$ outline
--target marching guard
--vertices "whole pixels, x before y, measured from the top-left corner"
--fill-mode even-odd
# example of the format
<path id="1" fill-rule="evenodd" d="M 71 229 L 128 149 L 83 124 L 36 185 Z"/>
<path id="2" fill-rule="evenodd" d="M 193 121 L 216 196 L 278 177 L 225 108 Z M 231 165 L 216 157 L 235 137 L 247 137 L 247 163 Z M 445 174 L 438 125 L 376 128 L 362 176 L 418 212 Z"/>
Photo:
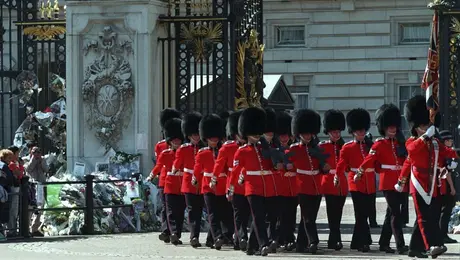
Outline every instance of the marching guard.
<path id="1" fill-rule="evenodd" d="M 199 130 L 202 141 L 206 143 L 206 147 L 200 149 L 196 156 L 196 160 L 194 168 L 194 176 L 192 182 L 195 186 L 201 183 L 201 191 L 204 196 L 205 203 L 207 210 L 211 233 L 215 249 L 220 250 L 224 242 L 225 235 L 222 226 L 224 226 L 233 231 L 233 226 L 232 215 L 225 214 L 225 205 L 228 203 L 225 196 L 226 192 L 226 173 L 221 173 L 216 178 L 213 173 L 215 163 L 218 153 L 218 145 L 223 135 L 222 130 L 222 120 L 217 114 L 210 114 L 202 118 L 199 125 Z"/>
<path id="2" fill-rule="evenodd" d="M 271 159 L 275 169 L 276 169 L 273 173 L 272 178 L 274 178 L 275 190 L 276 196 L 271 200 L 272 207 L 277 208 L 279 207 L 279 200 L 278 181 L 280 179 L 280 175 L 278 170 L 284 167 L 281 162 L 275 162 L 273 153 L 277 148 L 277 144 L 275 138 L 275 134 L 277 126 L 277 116 L 275 110 L 272 108 L 265 108 L 266 120 L 266 125 L 264 133 L 262 139 L 266 145 L 263 149 L 262 156 L 267 157 Z M 269 223 L 268 230 L 268 234 L 270 245 L 270 253 L 276 253 L 277 248 L 278 246 L 279 234 L 277 229 L 277 225 L 281 211 L 273 211 L 277 214 L 271 214 L 267 215 L 267 219 Z"/>
<path id="3" fill-rule="evenodd" d="M 282 169 L 278 169 L 280 178 L 277 187 L 279 198 L 280 213 L 279 217 L 279 221 L 277 229 L 277 233 L 279 234 L 278 243 L 282 250 L 291 251 L 296 247 L 295 242 L 296 216 L 298 203 L 297 192 L 296 173 L 291 171 L 286 170 L 285 164 Z M 286 112 L 281 112 L 277 114 L 276 133 L 279 143 L 279 150 L 284 153 L 288 152 L 291 144 L 291 134 L 292 136 L 291 126 L 292 116 Z M 282 164 L 290 163 L 288 161 Z"/>
<path id="4" fill-rule="evenodd" d="M 401 130 L 401 112 L 394 104 L 384 104 L 376 111 L 376 122 L 378 130 L 382 138 L 378 138 L 374 144 L 358 170 L 360 172 L 366 172 L 367 169 L 372 169 L 379 168 L 380 179 L 379 190 L 382 190 L 388 205 L 379 241 L 379 250 L 388 253 L 393 253 L 396 251 L 390 247 L 391 234 L 394 235 L 398 253 L 403 254 L 407 252 L 408 248 L 405 244 L 402 226 L 403 222 L 401 209 L 405 198 L 406 193 L 400 193 L 396 191 L 394 185 L 397 181 L 403 164 L 405 159 L 405 154 L 400 152 L 405 150 L 398 149 L 405 143 L 399 143 L 396 137 L 397 133 Z"/>
<path id="5" fill-rule="evenodd" d="M 230 189 L 230 183 L 234 156 L 238 148 L 244 144 L 245 140 L 240 137 L 238 133 L 238 120 L 243 110 L 239 110 L 230 114 L 227 120 L 226 129 L 226 134 L 228 139 L 219 150 L 219 153 L 214 168 L 214 176 L 217 178 L 221 173 L 225 172 L 229 175 L 227 177 L 226 190 Z M 227 198 L 231 201 L 233 208 L 233 213 L 235 229 L 235 233 L 234 248 L 246 251 L 248 240 L 248 225 L 250 213 L 249 205 L 244 193 L 244 186 L 236 185 L 233 192 L 233 196 Z"/>
<path id="6" fill-rule="evenodd" d="M 365 142 L 366 134 L 370 127 L 370 116 L 367 110 L 356 108 L 347 113 L 346 119 L 349 133 L 354 136 L 354 140 L 346 143 L 341 149 L 340 156 L 336 171 L 339 179 L 348 170 L 348 186 L 352 197 L 355 216 L 355 223 L 350 248 L 358 250 L 362 252 L 369 252 L 372 241 L 368 221 L 369 216 L 372 205 L 372 194 L 375 193 L 375 174 L 374 169 L 368 169 L 363 172 L 357 170 L 368 153 L 370 146 Z"/>
<path id="7" fill-rule="evenodd" d="M 167 223 L 166 208 L 166 204 L 164 192 L 164 182 L 166 175 L 166 171 L 162 170 L 159 177 L 159 182 L 158 187 L 159 189 L 159 193 L 162 205 L 161 216 L 161 232 L 158 238 L 166 243 L 169 243 L 169 235 L 170 237 L 169 229 Z M 181 118 L 181 113 L 175 109 L 171 108 L 167 108 L 162 110 L 160 114 L 160 125 L 164 136 L 165 134 L 165 130 L 164 126 L 167 121 L 173 118 Z M 154 149 L 155 153 L 153 160 L 155 164 L 158 157 L 162 152 L 164 150 L 169 148 L 169 145 L 165 138 L 156 144 Z"/>
<path id="8" fill-rule="evenodd" d="M 157 163 L 152 171 L 154 175 L 158 175 L 161 172 L 166 172 L 166 176 L 164 182 L 164 192 L 165 196 L 167 221 L 170 235 L 169 238 L 171 243 L 175 245 L 182 244 L 181 237 L 184 219 L 185 202 L 184 197 L 181 191 L 182 172 L 173 173 L 172 170 L 175 157 L 176 151 L 181 145 L 183 141 L 183 137 L 181 129 L 181 120 L 177 118 L 174 118 L 167 121 L 164 126 L 164 133 L 166 138 L 166 142 L 169 144 L 170 148 L 163 150 L 159 156 Z"/>
<path id="9" fill-rule="evenodd" d="M 347 179 L 344 174 L 338 175 L 336 169 L 340 156 L 340 152 L 344 142 L 340 133 L 345 129 L 345 116 L 341 111 L 332 109 L 327 111 L 326 110 L 323 120 L 324 130 L 324 134 L 328 135 L 329 140 L 321 142 L 319 146 L 325 153 L 329 155 L 327 159 L 327 164 L 324 170 L 325 173 L 322 178 L 321 186 L 322 192 L 325 196 L 326 204 L 326 209 L 328 218 L 329 230 L 328 249 L 333 249 L 337 251 L 341 250 L 343 246 L 341 238 L 340 226 L 342 217 L 343 209 L 348 191 Z"/>
<path id="10" fill-rule="evenodd" d="M 183 118 L 181 128 L 184 136 L 188 142 L 184 144 L 177 150 L 172 172 L 175 173 L 182 172 L 183 176 L 181 190 L 185 197 L 186 207 L 188 215 L 188 220 L 190 232 L 190 243 L 193 248 L 200 247 L 199 237 L 201 229 L 201 220 L 204 201 L 199 187 L 192 185 L 193 170 L 195 163 L 195 157 L 200 147 L 199 123 L 202 117 L 201 113 L 195 112 L 191 112 L 184 115 Z"/>
<path id="11" fill-rule="evenodd" d="M 322 176 L 320 173 L 320 163 L 318 159 L 313 156 L 313 149 L 319 148 L 312 142 L 320 131 L 321 125 L 321 119 L 318 113 L 309 109 L 301 109 L 296 111 L 292 121 L 292 134 L 300 139 L 300 142 L 291 145 L 289 152 L 293 154 L 289 158 L 292 163 L 286 170 L 295 171 L 297 175 L 297 188 L 303 223 L 303 227 L 307 235 L 309 252 L 315 254 L 318 248 L 319 240 L 316 223 L 316 220 L 322 197 L 321 192 L 321 186 Z M 299 247 L 303 245 L 297 245 Z"/>
<path id="12" fill-rule="evenodd" d="M 262 134 L 264 133 L 266 124 L 266 116 L 264 110 L 256 107 L 249 107 L 243 111 L 239 119 L 238 126 L 239 133 L 241 137 L 247 140 L 247 144 L 240 147 L 235 154 L 230 191 L 230 195 L 233 195 L 235 185 L 244 185 L 245 189 L 245 194 L 249 203 L 253 219 L 247 252 L 248 255 L 256 254 L 256 249 L 260 255 L 264 256 L 268 255 L 269 249 L 269 242 L 267 232 L 267 227 L 265 221 L 267 215 L 275 214 L 278 209 L 272 206 L 272 202 L 277 195 L 273 175 L 273 165 L 271 160 L 262 156 L 262 147 L 259 141 Z"/>
<path id="13" fill-rule="evenodd" d="M 417 219 L 415 223 L 409 247 L 409 257 L 427 258 L 429 253 L 434 259 L 448 250 L 442 243 L 439 233 L 439 223 L 435 223 L 435 214 L 439 214 L 439 212 L 432 212 L 436 205 L 432 205 L 432 199 L 437 196 L 438 192 L 436 182 L 437 182 L 439 161 L 443 161 L 457 156 L 453 150 L 449 150 L 438 140 L 434 137 L 436 130 L 434 125 L 431 125 L 429 112 L 426 107 L 425 97 L 419 95 L 410 99 L 405 106 L 405 116 L 411 130 L 411 136 L 406 142 L 406 146 L 408 153 L 408 157 L 402 170 L 400 178 L 396 187 L 398 191 L 408 180 L 407 176 L 410 174 L 410 190 L 413 200 Z"/>

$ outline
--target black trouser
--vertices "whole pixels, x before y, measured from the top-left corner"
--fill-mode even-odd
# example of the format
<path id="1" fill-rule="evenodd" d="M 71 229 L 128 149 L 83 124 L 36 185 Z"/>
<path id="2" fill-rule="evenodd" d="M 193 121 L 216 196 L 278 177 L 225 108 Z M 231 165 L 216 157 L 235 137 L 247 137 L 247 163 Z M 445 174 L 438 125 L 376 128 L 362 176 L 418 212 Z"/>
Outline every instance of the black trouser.
<path id="1" fill-rule="evenodd" d="M 230 241 L 234 240 L 233 239 L 233 235 L 235 231 L 235 227 L 234 223 L 233 212 L 232 204 L 228 201 L 225 195 L 223 195 L 222 206 L 222 216 L 221 225 L 224 237 Z"/>
<path id="2" fill-rule="evenodd" d="M 279 210 L 281 213 L 279 217 L 279 221 L 277 229 L 278 236 L 278 243 L 281 245 L 286 245 L 290 243 L 294 243 L 295 241 L 296 218 L 298 201 L 298 197 L 288 197 L 281 196 L 279 199 L 280 206 Z"/>
<path id="3" fill-rule="evenodd" d="M 402 193 L 392 190 L 382 191 L 388 204 L 379 242 L 380 247 L 389 247 L 392 234 L 394 235 L 397 248 L 401 248 L 405 245 L 404 236 L 402 228 L 403 221 L 402 219 L 401 206 L 406 194 Z"/>
<path id="4" fill-rule="evenodd" d="M 350 191 L 352 197 L 355 219 L 355 223 L 353 232 L 352 239 L 350 246 L 351 249 L 359 249 L 366 245 L 370 245 L 372 241 L 368 221 L 369 215 L 372 210 L 373 200 L 373 194 L 367 194 L 355 191 Z"/>
<path id="5" fill-rule="evenodd" d="M 197 238 L 199 238 L 200 233 L 201 229 L 201 222 L 203 207 L 203 196 L 199 194 L 187 193 L 185 193 L 185 198 L 186 206 L 188 214 L 188 221 L 190 232 L 190 239 Z"/>
<path id="6" fill-rule="evenodd" d="M 442 240 L 448 236 L 448 227 L 453 208 L 454 208 L 456 201 L 455 196 L 449 195 L 451 194 L 445 194 L 447 195 L 442 195 L 440 198 L 441 207 L 440 226 L 440 234 Z"/>
<path id="7" fill-rule="evenodd" d="M 248 195 L 247 198 L 250 208 L 253 221 L 252 222 L 250 235 L 249 240 L 249 249 L 255 250 L 257 246 L 259 250 L 264 247 L 269 245 L 269 240 L 267 232 L 267 226 L 266 221 L 267 215 L 270 223 L 271 218 L 277 214 L 278 209 L 273 206 L 274 197 L 266 197 L 255 195 Z"/>
<path id="8" fill-rule="evenodd" d="M 226 221 L 228 219 L 225 215 L 227 200 L 225 195 L 219 196 L 214 195 L 216 194 L 210 193 L 206 193 L 204 196 L 205 204 L 207 209 L 208 217 L 208 221 L 210 225 L 210 229 L 212 237 L 214 242 L 218 239 L 224 239 L 224 234 L 222 226 L 222 222 Z M 232 229 L 233 220 L 230 225 L 230 229 Z M 232 219 L 230 214 L 230 216 L 230 222 Z"/>
<path id="9" fill-rule="evenodd" d="M 376 193 L 372 193 L 374 194 L 370 194 L 372 198 L 372 204 L 370 208 L 369 217 L 369 225 L 375 226 L 373 225 L 378 225 L 377 221 L 376 220 Z"/>
<path id="10" fill-rule="evenodd" d="M 439 225 L 435 221 L 437 213 L 431 212 L 436 209 L 438 204 L 435 198 L 433 198 L 430 205 L 426 204 L 426 203 L 418 193 L 412 195 L 413 200 L 416 213 L 416 219 L 409 246 L 410 251 L 419 252 L 423 252 L 427 250 L 432 246 L 438 246 L 442 244 L 439 241 Z"/>
<path id="11" fill-rule="evenodd" d="M 272 210 L 268 211 L 267 213 L 268 229 L 267 229 L 269 241 L 270 243 L 274 242 L 278 242 L 280 236 L 279 229 L 277 229 L 279 220 L 282 212 L 280 209 L 281 209 L 281 197 L 278 196 L 274 197 L 268 198 L 269 202 L 269 206 L 270 208 L 274 208 L 277 210 Z"/>
<path id="12" fill-rule="evenodd" d="M 409 195 L 407 192 L 403 192 L 403 199 L 401 207 L 401 211 L 403 224 L 408 224 L 409 222 Z"/>
<path id="13" fill-rule="evenodd" d="M 169 194 L 165 194 L 167 212 L 166 212 L 169 230 L 171 234 L 176 234 L 180 239 L 182 231 L 184 219 L 185 203 L 185 199 L 183 195 Z"/>
<path id="14" fill-rule="evenodd" d="M 161 215 L 161 232 L 166 234 L 170 234 L 168 226 L 168 224 L 166 212 L 167 212 L 166 201 L 163 187 L 159 187 L 159 191 L 160 199 L 162 204 Z"/>
<path id="15" fill-rule="evenodd" d="M 299 223 L 297 236 L 296 241 L 296 245 L 297 249 L 302 249 L 300 250 L 306 249 L 309 244 L 309 242 L 306 234 L 304 222 L 303 218 L 301 217 L 300 223 Z"/>
<path id="16" fill-rule="evenodd" d="M 327 215 L 328 219 L 329 231 L 328 246 L 335 246 L 338 242 L 342 242 L 340 228 L 344 205 L 346 200 L 346 196 L 325 195 Z"/>
<path id="17" fill-rule="evenodd" d="M 303 221 L 303 226 L 305 230 L 308 240 L 309 244 L 307 245 L 318 244 L 319 240 L 317 228 L 316 221 L 321 201 L 322 195 L 313 195 L 299 194 L 299 202 L 301 209 L 301 213 Z"/>
<path id="18" fill-rule="evenodd" d="M 234 213 L 234 221 L 236 238 L 235 244 L 243 239 L 248 241 L 248 226 L 250 214 L 250 210 L 248 200 L 244 195 L 234 194 L 232 201 Z"/>

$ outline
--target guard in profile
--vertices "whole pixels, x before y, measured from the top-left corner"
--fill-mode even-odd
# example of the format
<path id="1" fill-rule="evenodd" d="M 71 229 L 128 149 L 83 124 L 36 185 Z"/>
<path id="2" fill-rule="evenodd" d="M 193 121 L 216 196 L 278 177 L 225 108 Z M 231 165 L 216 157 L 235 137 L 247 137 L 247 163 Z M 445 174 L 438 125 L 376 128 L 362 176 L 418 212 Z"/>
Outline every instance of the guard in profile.
<path id="1" fill-rule="evenodd" d="M 191 183 L 195 161 L 195 157 L 200 147 L 199 123 L 202 117 L 201 113 L 195 112 L 191 112 L 184 115 L 181 126 L 182 132 L 187 142 L 180 147 L 177 151 L 172 171 L 175 173 L 182 172 L 183 176 L 181 188 L 181 192 L 184 194 L 188 216 L 188 221 L 190 233 L 190 243 L 193 248 L 200 247 L 199 237 L 201 228 L 201 221 L 204 202 L 200 189 Z"/>
<path id="2" fill-rule="evenodd" d="M 376 120 L 378 131 L 382 137 L 377 139 L 373 145 L 369 153 L 364 160 L 359 169 L 360 172 L 365 172 L 367 169 L 379 167 L 380 181 L 379 190 L 383 192 L 388 206 L 379 242 L 380 251 L 388 253 L 396 253 L 390 246 L 391 235 L 393 234 L 395 239 L 397 250 L 399 254 L 404 254 L 409 250 L 405 244 L 402 226 L 403 222 L 401 209 L 405 198 L 405 193 L 401 193 L 395 190 L 394 183 L 396 183 L 400 174 L 402 166 L 406 158 L 404 154 L 400 154 L 400 146 L 404 146 L 404 143 L 399 143 L 396 137 L 401 130 L 401 112 L 394 104 L 384 104 L 376 112 Z"/>
<path id="3" fill-rule="evenodd" d="M 342 217 L 343 209 L 348 193 L 348 189 L 347 180 L 345 174 L 337 175 L 337 166 L 340 156 L 340 152 L 344 143 L 341 132 L 345 130 L 345 116 L 341 111 L 332 109 L 327 111 L 326 110 L 323 120 L 324 132 L 329 138 L 329 140 L 321 142 L 318 146 L 326 153 L 329 155 L 323 172 L 324 173 L 321 184 L 322 194 L 324 194 L 326 201 L 326 209 L 328 218 L 329 230 L 328 249 L 333 249 L 337 251 L 341 250 L 343 246 L 341 238 L 340 226 Z"/>

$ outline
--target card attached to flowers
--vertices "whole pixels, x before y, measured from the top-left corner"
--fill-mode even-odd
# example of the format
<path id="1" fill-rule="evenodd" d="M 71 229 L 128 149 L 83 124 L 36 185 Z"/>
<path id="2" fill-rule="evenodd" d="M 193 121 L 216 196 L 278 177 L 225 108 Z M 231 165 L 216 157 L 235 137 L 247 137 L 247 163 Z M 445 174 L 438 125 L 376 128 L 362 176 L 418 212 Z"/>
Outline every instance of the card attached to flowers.
<path id="1" fill-rule="evenodd" d="M 140 162 L 141 154 L 130 154 L 119 151 L 109 158 L 109 175 L 110 175 L 118 179 L 129 179 L 133 173 L 138 173 L 140 169 Z"/>

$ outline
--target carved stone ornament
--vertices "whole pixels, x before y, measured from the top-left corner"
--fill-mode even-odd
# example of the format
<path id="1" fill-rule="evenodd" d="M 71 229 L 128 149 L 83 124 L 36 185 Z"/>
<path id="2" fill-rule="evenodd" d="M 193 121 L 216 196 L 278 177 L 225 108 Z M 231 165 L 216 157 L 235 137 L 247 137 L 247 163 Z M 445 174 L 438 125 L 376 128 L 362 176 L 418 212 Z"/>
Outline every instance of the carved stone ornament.
<path id="1" fill-rule="evenodd" d="M 117 149 L 117 144 L 121 137 L 123 128 L 126 128 L 129 124 L 132 112 L 132 104 L 134 96 L 134 89 L 131 80 L 132 73 L 129 62 L 124 58 L 133 53 L 130 40 L 119 41 L 117 33 L 113 31 L 112 26 L 105 26 L 102 32 L 99 33 L 98 40 L 94 40 L 87 43 L 83 49 L 85 57 L 90 52 L 95 53 L 96 58 L 85 68 L 85 80 L 82 87 L 82 94 L 87 112 L 87 122 L 90 128 L 95 130 L 95 135 L 100 142 L 104 145 L 107 150 L 111 148 Z"/>

